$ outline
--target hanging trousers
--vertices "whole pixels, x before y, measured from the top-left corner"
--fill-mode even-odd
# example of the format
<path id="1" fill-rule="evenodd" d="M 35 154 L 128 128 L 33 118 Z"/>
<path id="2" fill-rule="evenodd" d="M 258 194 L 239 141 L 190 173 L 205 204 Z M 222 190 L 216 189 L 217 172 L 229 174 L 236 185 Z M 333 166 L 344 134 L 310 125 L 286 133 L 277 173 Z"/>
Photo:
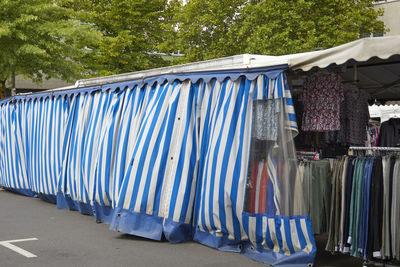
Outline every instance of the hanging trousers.
<path id="1" fill-rule="evenodd" d="M 374 163 L 372 172 L 371 187 L 370 206 L 370 210 L 369 219 L 370 217 L 367 249 L 367 257 L 371 259 L 373 257 L 377 258 L 381 258 L 382 238 L 382 226 L 383 204 L 383 173 L 382 158 L 377 157 Z"/>
<path id="2" fill-rule="evenodd" d="M 343 236 L 343 240 L 344 246 L 342 250 L 343 253 L 348 253 L 349 251 L 350 245 L 347 241 L 348 236 L 349 238 L 350 216 L 350 210 L 351 194 L 352 190 L 353 174 L 356 160 L 353 158 L 348 159 L 345 181 L 345 190 L 344 188 L 345 193 L 344 200 L 344 213 Z"/>
<path id="3" fill-rule="evenodd" d="M 365 165 L 364 174 L 363 176 L 362 195 L 361 214 L 359 234 L 358 248 L 358 252 L 366 258 L 366 251 L 368 236 L 369 215 L 370 203 L 370 194 L 371 176 L 374 162 L 374 158 L 367 158 Z"/>
<path id="4" fill-rule="evenodd" d="M 309 178 L 308 182 L 309 186 L 309 212 L 313 231 L 316 235 L 327 231 L 329 219 L 329 213 L 331 189 L 330 190 L 331 180 L 331 173 L 330 164 L 328 160 L 310 161 L 309 174 Z"/>
<path id="5" fill-rule="evenodd" d="M 392 256 L 398 260 L 400 260 L 400 231 L 399 227 L 400 223 L 400 159 L 397 158 L 394 166 L 393 177 L 392 200 L 391 214 L 392 238 Z"/>
<path id="6" fill-rule="evenodd" d="M 336 162 L 333 173 L 332 178 L 332 186 L 330 216 L 328 237 L 328 241 L 326 246 L 326 250 L 331 252 L 339 250 L 340 228 L 341 203 L 341 199 L 342 193 L 341 194 L 342 185 L 341 187 L 343 173 L 346 160 L 345 158 L 341 158 Z"/>
<path id="7" fill-rule="evenodd" d="M 392 157 L 384 157 L 382 158 L 383 174 L 383 183 L 384 187 L 383 191 L 384 193 L 383 216 L 382 242 L 382 259 L 390 259 L 391 255 L 390 234 L 391 236 L 390 225 L 390 217 L 391 207 L 390 196 L 389 192 L 390 192 L 392 188 L 392 184 L 390 184 L 390 173 Z"/>
<path id="8" fill-rule="evenodd" d="M 357 167 L 356 170 L 355 177 L 353 177 L 353 185 L 351 205 L 350 212 L 351 225 L 349 233 L 350 236 L 348 241 L 351 245 L 350 254 L 357 257 L 359 256 L 358 247 L 358 241 L 360 224 L 361 204 L 362 183 L 363 179 L 366 158 L 359 158 L 356 163 Z"/>

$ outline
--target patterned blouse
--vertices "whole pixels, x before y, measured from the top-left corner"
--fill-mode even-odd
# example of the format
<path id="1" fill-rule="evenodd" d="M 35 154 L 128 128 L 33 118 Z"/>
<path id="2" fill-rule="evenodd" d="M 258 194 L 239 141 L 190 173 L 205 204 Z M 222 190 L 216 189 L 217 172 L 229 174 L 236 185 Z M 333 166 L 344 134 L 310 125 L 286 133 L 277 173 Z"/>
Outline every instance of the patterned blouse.
<path id="1" fill-rule="evenodd" d="M 320 132 L 329 131 L 336 131 L 340 130 L 340 104 L 344 99 L 343 89 L 341 77 L 335 74 L 325 74 L 317 73 L 306 78 L 304 82 L 304 89 L 302 99 L 304 107 L 302 122 L 302 131 L 316 131 Z"/>
<path id="2" fill-rule="evenodd" d="M 260 100 L 254 101 L 253 110 L 253 137 L 260 140 L 276 141 L 278 136 L 278 117 L 280 110 L 279 99 L 270 99 L 268 100 Z"/>

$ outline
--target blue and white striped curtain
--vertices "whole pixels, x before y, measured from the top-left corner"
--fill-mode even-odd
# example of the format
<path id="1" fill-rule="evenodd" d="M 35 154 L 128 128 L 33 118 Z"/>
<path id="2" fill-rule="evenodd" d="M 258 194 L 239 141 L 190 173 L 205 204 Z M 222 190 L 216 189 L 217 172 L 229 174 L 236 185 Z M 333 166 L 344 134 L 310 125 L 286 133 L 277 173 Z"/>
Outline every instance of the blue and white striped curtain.
<path id="1" fill-rule="evenodd" d="M 255 214 L 244 213 L 244 204 L 251 143 L 252 115 L 252 104 L 255 99 L 283 99 L 286 113 L 285 128 L 289 131 L 298 131 L 290 95 L 282 68 L 271 72 L 266 71 L 248 74 L 241 72 L 216 74 L 212 73 L 163 77 L 149 81 L 137 81 L 42 95 L 33 95 L 7 100 L 0 103 L 0 185 L 29 195 L 37 194 L 47 200 L 57 202 L 58 207 L 79 210 L 83 213 L 95 215 L 97 220 L 110 223 L 110 229 L 159 240 L 163 233 L 172 243 L 194 239 L 204 244 L 224 250 L 241 252 L 250 257 L 274 265 L 287 265 L 312 263 L 315 252 L 315 246 L 308 217 Z M 270 174 L 274 177 L 274 164 L 271 156 Z"/>

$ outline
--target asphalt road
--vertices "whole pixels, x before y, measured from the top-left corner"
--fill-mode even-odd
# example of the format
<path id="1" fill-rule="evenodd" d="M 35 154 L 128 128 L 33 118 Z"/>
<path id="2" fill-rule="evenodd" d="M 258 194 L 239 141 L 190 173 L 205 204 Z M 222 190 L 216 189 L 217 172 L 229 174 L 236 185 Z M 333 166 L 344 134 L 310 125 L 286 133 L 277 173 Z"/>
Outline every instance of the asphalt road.
<path id="1" fill-rule="evenodd" d="M 196 266 L 225 266 L 234 267 L 239 266 L 254 267 L 266 266 L 262 264 L 235 253 L 221 252 L 194 242 L 188 242 L 180 244 L 172 244 L 166 241 L 155 241 L 123 234 L 109 230 L 106 224 L 96 224 L 94 218 L 90 216 L 86 216 L 74 211 L 58 210 L 55 205 L 40 200 L 19 195 L 0 190 L 0 244 L 2 241 L 37 238 L 37 240 L 25 241 L 12 244 L 38 257 L 28 258 L 6 247 L 0 245 L 0 267 L 17 266 L 124 266 L 161 266 L 165 267 Z M 333 256 L 323 250 L 325 240 L 323 235 L 316 238 L 319 249 L 316 259 L 315 266 L 361 266 L 361 260 L 343 255 L 337 255 Z"/>

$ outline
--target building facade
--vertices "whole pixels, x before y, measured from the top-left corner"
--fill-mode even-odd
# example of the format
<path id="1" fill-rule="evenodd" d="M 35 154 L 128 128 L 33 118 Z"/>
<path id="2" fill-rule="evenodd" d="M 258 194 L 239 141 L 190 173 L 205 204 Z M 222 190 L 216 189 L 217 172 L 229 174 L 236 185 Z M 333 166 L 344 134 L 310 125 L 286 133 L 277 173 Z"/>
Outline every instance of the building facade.
<path id="1" fill-rule="evenodd" d="M 378 9 L 383 9 L 384 13 L 384 15 L 380 18 L 384 23 L 388 31 L 384 34 L 385 36 L 400 35 L 400 0 L 383 0 L 379 1 L 375 1 L 375 8 Z"/>

